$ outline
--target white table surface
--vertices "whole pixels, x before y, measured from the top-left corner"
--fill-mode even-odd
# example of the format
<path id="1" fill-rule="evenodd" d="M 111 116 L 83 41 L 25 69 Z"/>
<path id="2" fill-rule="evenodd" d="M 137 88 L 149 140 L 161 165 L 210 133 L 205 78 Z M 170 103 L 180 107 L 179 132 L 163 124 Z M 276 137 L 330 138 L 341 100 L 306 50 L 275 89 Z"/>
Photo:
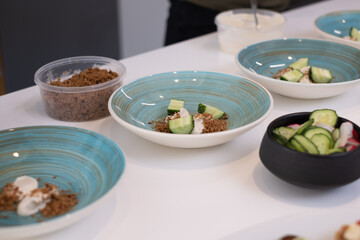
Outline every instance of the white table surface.
<path id="1" fill-rule="evenodd" d="M 34 86 L 0 97 L 0 117 L 1 129 L 35 125 L 63 125 L 84 128 L 103 134 L 119 145 L 126 157 L 126 168 L 114 195 L 87 217 L 69 227 L 37 239 L 219 239 L 223 239 L 251 226 L 290 215 L 338 209 L 349 207 L 358 207 L 360 217 L 360 180 L 344 186 L 330 190 L 314 190 L 297 187 L 286 183 L 272 175 L 261 163 L 258 154 L 259 146 L 267 125 L 276 117 L 292 112 L 303 111 L 311 111 L 318 108 L 333 108 L 342 116 L 360 124 L 360 86 L 344 94 L 332 98 L 317 100 L 297 100 L 273 94 L 275 104 L 271 115 L 261 124 L 247 133 L 224 145 L 202 149 L 178 149 L 161 146 L 145 140 L 124 129 L 110 117 L 95 121 L 78 123 L 57 121 L 48 117 L 44 111 L 38 87 Z M 221 72 L 245 76 L 236 66 L 234 56 L 221 52 L 218 45 L 216 33 L 204 36 L 122 60 L 127 69 L 126 83 L 147 75 L 161 72 L 185 70 L 201 70 Z M 334 0 L 315 4 L 286 12 L 286 37 L 295 37 L 320 38 L 313 27 L 315 18 L 327 12 L 360 8 L 360 0 Z"/>

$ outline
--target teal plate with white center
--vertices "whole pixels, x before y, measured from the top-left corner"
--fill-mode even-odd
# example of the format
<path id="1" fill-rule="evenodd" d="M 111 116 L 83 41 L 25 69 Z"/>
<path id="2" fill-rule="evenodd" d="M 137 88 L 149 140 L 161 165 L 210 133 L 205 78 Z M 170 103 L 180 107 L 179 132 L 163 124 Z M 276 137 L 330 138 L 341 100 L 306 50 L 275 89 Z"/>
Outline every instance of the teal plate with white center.
<path id="1" fill-rule="evenodd" d="M 69 225 L 90 213 L 113 192 L 124 170 L 125 158 L 120 148 L 111 140 L 100 134 L 87 130 L 78 128 L 61 126 L 31 126 L 4 130 L 0 131 L 0 189 L 8 182 L 13 182 L 18 176 L 27 175 L 39 180 L 39 188 L 46 183 L 54 184 L 61 189 L 77 194 L 78 204 L 71 210 L 63 215 L 50 218 L 44 218 L 38 213 L 34 216 L 20 216 L 10 211 L 0 211 L 0 236 L 6 238 L 26 237 L 48 233 Z"/>
<path id="2" fill-rule="evenodd" d="M 227 142 L 251 129 L 263 121 L 269 114 L 273 106 L 273 99 L 270 93 L 264 87 L 257 83 L 248 79 L 238 76 L 214 72 L 198 71 L 180 71 L 178 72 L 170 72 L 147 76 L 139 79 L 124 86 L 117 90 L 110 98 L 108 107 L 112 117 L 121 125 L 136 134 L 146 139 L 162 145 L 181 148 L 193 148 L 208 147 Z M 196 114 L 199 103 L 211 105 L 225 112 L 228 116 L 229 125 L 228 130 L 220 132 L 201 134 L 179 134 L 163 133 L 154 131 L 152 125 L 148 122 L 164 119 L 167 115 L 167 108 L 171 99 L 181 99 L 185 101 L 185 108 L 192 114 Z"/>

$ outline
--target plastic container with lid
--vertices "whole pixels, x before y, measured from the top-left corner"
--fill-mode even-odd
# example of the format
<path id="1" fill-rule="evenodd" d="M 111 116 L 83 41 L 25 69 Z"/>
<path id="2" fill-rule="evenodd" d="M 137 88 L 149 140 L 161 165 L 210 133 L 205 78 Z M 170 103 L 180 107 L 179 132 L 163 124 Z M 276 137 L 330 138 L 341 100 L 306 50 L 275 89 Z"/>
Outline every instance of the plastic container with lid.
<path id="1" fill-rule="evenodd" d="M 107 104 L 109 98 L 114 91 L 122 85 L 126 74 L 126 67 L 118 61 L 110 58 L 94 56 L 81 56 L 62 59 L 46 64 L 36 71 L 34 78 L 35 83 L 39 86 L 46 113 L 51 117 L 58 120 L 67 121 L 86 121 L 98 119 L 105 117 L 109 115 Z M 67 86 L 67 87 L 50 85 L 49 83 L 58 79 L 61 81 L 68 79 L 75 74 L 90 68 L 97 68 L 118 73 L 117 77 L 109 81 L 88 86 L 77 87 Z"/>
<path id="2" fill-rule="evenodd" d="M 226 52 L 232 54 L 236 54 L 243 48 L 248 45 L 258 42 L 278 38 L 283 38 L 284 32 L 285 19 L 283 15 L 277 12 L 269 10 L 259 9 L 257 11 L 258 26 L 256 26 L 252 9 L 236 9 L 227 11 L 218 14 L 215 19 L 215 23 L 217 26 L 218 38 L 221 49 Z"/>

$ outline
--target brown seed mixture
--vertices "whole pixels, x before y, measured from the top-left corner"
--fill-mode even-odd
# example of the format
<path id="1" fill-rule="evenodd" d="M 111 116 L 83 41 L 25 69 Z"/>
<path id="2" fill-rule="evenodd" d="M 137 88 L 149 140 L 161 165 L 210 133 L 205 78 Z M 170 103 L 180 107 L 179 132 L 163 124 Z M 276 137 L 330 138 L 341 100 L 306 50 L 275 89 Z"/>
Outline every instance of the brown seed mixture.
<path id="1" fill-rule="evenodd" d="M 226 114 L 224 114 L 224 116 L 218 119 L 212 119 L 212 115 L 208 114 L 210 117 L 210 118 L 208 117 L 204 118 L 203 122 L 204 128 L 202 132 L 203 133 L 210 133 L 223 131 L 227 130 L 227 126 L 228 122 L 227 120 L 228 118 Z M 203 115 L 205 115 L 204 113 Z"/>
<path id="2" fill-rule="evenodd" d="M 281 70 L 280 69 L 277 73 L 273 75 L 273 78 L 280 79 L 281 76 L 286 73 L 290 71 L 292 71 L 292 69 L 288 67 L 286 68 L 285 68 Z"/>
<path id="3" fill-rule="evenodd" d="M 171 133 L 169 127 L 168 128 L 168 123 L 162 120 L 159 120 L 155 121 L 148 122 L 150 123 L 148 124 L 152 124 L 154 129 L 156 132 Z"/>
<path id="4" fill-rule="evenodd" d="M 200 113 L 196 115 L 193 117 L 203 119 L 203 123 L 204 127 L 202 133 L 211 133 L 216 132 L 223 131 L 227 130 L 228 122 L 228 117 L 226 113 L 225 112 L 224 116 L 218 119 L 212 119 L 212 115 L 207 113 L 200 114 Z M 179 118 L 181 116 L 177 113 L 173 114 L 175 115 L 168 116 L 165 120 L 149 121 L 151 122 L 147 123 L 153 125 L 154 130 L 158 132 L 169 133 L 171 133 L 169 128 L 168 125 L 168 120 Z"/>
<path id="5" fill-rule="evenodd" d="M 106 82 L 118 77 L 117 73 L 110 70 L 102 69 L 100 69 L 96 67 L 97 68 L 90 68 L 83 71 L 77 74 L 75 74 L 70 78 L 66 80 L 62 81 L 61 81 L 59 77 L 58 79 L 50 82 L 49 84 L 54 86 L 67 87 L 81 87 L 94 85 Z"/>
<path id="6" fill-rule="evenodd" d="M 19 202 L 21 193 L 16 186 L 11 183 L 7 183 L 3 188 L 1 192 L 0 193 L 0 211 L 16 211 L 17 203 Z"/>
<path id="7" fill-rule="evenodd" d="M 73 193 L 68 193 L 70 192 L 62 190 L 60 191 L 55 193 L 51 193 L 51 201 L 47 203 L 45 207 L 44 208 L 40 210 L 40 212 L 43 216 L 48 218 L 64 214 L 70 210 L 78 203 L 77 194 Z M 57 186 L 46 183 L 44 188 L 39 189 L 44 193 L 50 193 L 53 189 L 57 189 Z"/>
<path id="8" fill-rule="evenodd" d="M 43 209 L 39 211 L 43 217 L 47 218 L 64 214 L 70 210 L 78 203 L 77 194 L 68 192 L 63 190 L 59 191 L 57 186 L 53 184 L 46 183 L 44 187 L 33 190 L 29 195 L 32 195 L 38 192 L 41 192 L 45 194 L 49 194 L 50 201 L 47 204 Z M 11 183 L 7 183 L 3 188 L 0 194 L 0 211 L 16 211 L 17 205 L 19 203 L 20 199 L 21 192 Z M 5 218 L 8 216 L 0 216 Z"/>
<path id="9" fill-rule="evenodd" d="M 114 91 L 121 86 L 121 81 L 117 84 L 97 91 L 91 91 L 79 93 L 60 93 L 42 89 L 41 93 L 44 101 L 45 109 L 46 113 L 53 118 L 64 121 L 86 121 L 99 119 L 109 115 L 108 107 L 107 105 L 109 98 Z M 105 70 L 101 70 L 98 68 L 91 68 L 83 71 L 78 74 L 74 74 L 72 77 L 64 81 L 56 80 L 49 83 L 51 85 L 65 87 L 81 87 L 94 85 L 106 82 L 118 77 L 118 73 Z"/>

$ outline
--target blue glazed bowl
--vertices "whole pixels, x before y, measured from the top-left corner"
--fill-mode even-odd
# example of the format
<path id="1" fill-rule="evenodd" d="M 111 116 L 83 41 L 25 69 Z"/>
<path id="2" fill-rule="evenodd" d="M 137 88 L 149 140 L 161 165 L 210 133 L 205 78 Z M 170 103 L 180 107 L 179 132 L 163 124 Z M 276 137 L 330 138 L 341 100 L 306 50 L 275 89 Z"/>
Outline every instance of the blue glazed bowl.
<path id="1" fill-rule="evenodd" d="M 224 143 L 231 140 L 262 122 L 269 114 L 273 106 L 273 99 L 269 92 L 262 86 L 250 80 L 237 76 L 213 72 L 191 71 L 183 71 L 181 72 L 171 72 L 148 76 L 137 80 L 120 88 L 110 97 L 109 104 L 109 110 L 113 118 L 124 127 L 144 138 L 162 145 L 184 148 L 193 148 L 206 147 Z M 212 105 L 222 110 L 228 114 L 229 120 L 228 130 L 220 132 L 203 134 L 178 134 L 162 133 L 154 131 L 151 124 L 147 124 L 154 120 L 164 119 L 167 114 L 167 108 L 171 98 L 184 99 L 186 109 L 191 113 L 196 113 L 198 104 L 200 103 Z"/>
<path id="2" fill-rule="evenodd" d="M 351 27 L 354 27 L 360 30 L 360 10 L 350 10 L 346 11 L 340 11 L 328 13 L 319 17 L 315 21 L 315 27 L 317 31 L 323 38 L 341 43 L 360 48 L 360 42 L 344 38 L 345 36 L 349 36 Z"/>
<path id="3" fill-rule="evenodd" d="M 354 48 L 346 45 L 328 41 L 309 39 L 278 39 L 257 43 L 249 46 L 241 50 L 236 57 L 236 61 L 241 70 L 251 78 L 257 81 L 271 91 L 275 93 L 294 98 L 305 99 L 315 99 L 329 97 L 341 94 L 354 87 L 360 84 L 360 49 Z M 310 65 L 330 70 L 334 78 L 330 83 L 315 84 L 307 84 L 295 82 L 291 82 L 274 79 L 272 76 L 280 70 L 285 68 L 298 59 L 308 56 Z"/>
<path id="4" fill-rule="evenodd" d="M 57 185 L 61 189 L 68 190 L 73 193 L 77 193 L 79 202 L 72 210 L 63 215 L 51 218 L 44 218 L 37 214 L 35 217 L 18 216 L 15 212 L 4 211 L 0 213 L 4 217 L 0 217 L 0 236 L 5 238 L 26 237 L 47 233 L 69 225 L 90 213 L 110 194 L 119 180 L 124 170 L 124 155 L 117 145 L 109 139 L 97 133 L 78 128 L 58 126 L 35 126 L 10 129 L 0 131 L 0 189 L 8 182 L 12 182 L 21 175 L 26 175 L 36 178 L 40 178 L 39 184 L 41 188 L 46 182 Z M 39 216 L 43 222 L 37 222 Z"/>

